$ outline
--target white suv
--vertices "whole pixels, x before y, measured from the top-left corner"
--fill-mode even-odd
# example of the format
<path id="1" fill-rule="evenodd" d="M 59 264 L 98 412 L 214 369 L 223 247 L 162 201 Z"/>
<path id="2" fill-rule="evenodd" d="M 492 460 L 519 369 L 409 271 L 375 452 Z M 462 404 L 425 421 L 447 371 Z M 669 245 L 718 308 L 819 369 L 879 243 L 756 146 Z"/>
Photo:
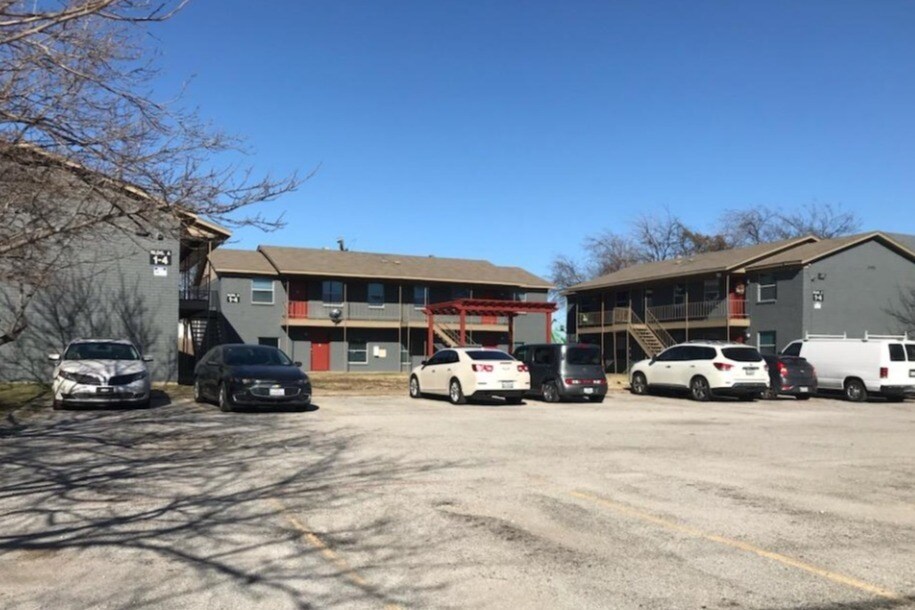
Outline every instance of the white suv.
<path id="1" fill-rule="evenodd" d="M 756 349 L 743 344 L 707 341 L 699 341 L 675 345 L 665 350 L 653 358 L 635 363 L 630 374 L 630 386 L 632 393 L 640 395 L 646 394 L 653 388 L 664 388 L 676 390 L 688 390 L 691 397 L 698 401 L 706 401 L 717 395 L 732 395 L 748 401 L 756 398 L 768 388 L 768 370 L 765 361 Z"/>

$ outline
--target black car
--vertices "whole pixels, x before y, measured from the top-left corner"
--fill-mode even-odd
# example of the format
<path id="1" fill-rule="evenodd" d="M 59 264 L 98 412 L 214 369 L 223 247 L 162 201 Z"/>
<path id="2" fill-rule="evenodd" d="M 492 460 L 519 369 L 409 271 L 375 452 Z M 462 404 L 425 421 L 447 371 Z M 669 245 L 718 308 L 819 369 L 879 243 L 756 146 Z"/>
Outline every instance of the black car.
<path id="1" fill-rule="evenodd" d="M 279 349 L 270 346 L 239 344 L 229 344 L 215 347 L 205 354 L 195 368 L 194 399 L 198 402 L 215 400 L 222 411 L 230 411 L 237 407 L 272 406 L 306 406 L 310 404 L 312 390 L 310 381 L 306 373 L 301 370 L 301 363 L 293 361 Z"/>
<path id="2" fill-rule="evenodd" d="M 517 348 L 513 354 L 515 358 L 527 364 L 531 377 L 530 395 L 541 397 L 545 402 L 557 402 L 564 399 L 575 398 L 583 398 L 593 402 L 602 402 L 607 392 L 607 380 L 601 364 L 600 350 L 597 346 L 585 344 L 528 344 Z"/>
<path id="3" fill-rule="evenodd" d="M 817 392 L 817 379 L 815 369 L 804 357 L 765 354 L 764 358 L 768 367 L 770 382 L 769 388 L 764 394 L 765 398 L 773 399 L 780 395 L 790 395 L 804 401 Z"/>

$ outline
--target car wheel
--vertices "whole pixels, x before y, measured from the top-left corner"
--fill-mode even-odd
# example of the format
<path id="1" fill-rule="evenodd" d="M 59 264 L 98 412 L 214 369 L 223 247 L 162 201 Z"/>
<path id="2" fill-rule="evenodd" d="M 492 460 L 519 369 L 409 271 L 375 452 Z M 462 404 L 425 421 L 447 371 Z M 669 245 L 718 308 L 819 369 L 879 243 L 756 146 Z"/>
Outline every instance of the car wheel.
<path id="1" fill-rule="evenodd" d="M 605 397 L 603 396 L 589 396 L 587 401 L 594 403 L 600 403 L 604 402 Z"/>
<path id="2" fill-rule="evenodd" d="M 712 395 L 708 382 L 704 377 L 698 376 L 692 379 L 690 383 L 690 394 L 692 399 L 696 401 L 703 402 L 709 401 L 711 399 Z"/>
<path id="3" fill-rule="evenodd" d="M 559 392 L 555 382 L 547 382 L 542 385 L 541 394 L 544 401 L 550 403 L 555 403 L 560 401 Z"/>
<path id="4" fill-rule="evenodd" d="M 462 404 L 466 403 L 466 399 L 463 393 L 461 385 L 458 379 L 452 379 L 449 385 L 449 399 L 452 404 Z"/>
<path id="5" fill-rule="evenodd" d="M 647 380 L 644 374 L 640 373 L 635 373 L 631 380 L 630 389 L 633 394 L 640 395 L 644 395 L 648 393 L 648 387 Z"/>
<path id="6" fill-rule="evenodd" d="M 229 412 L 233 410 L 231 405 L 229 401 L 227 389 L 225 384 L 221 384 L 218 397 L 218 405 L 220 410 L 224 412 Z"/>
<path id="7" fill-rule="evenodd" d="M 421 392 L 419 382 L 417 377 L 414 375 L 410 377 L 409 386 L 409 393 L 410 397 L 416 399 L 421 397 Z"/>
<path id="8" fill-rule="evenodd" d="M 202 403 L 206 402 L 204 397 L 199 379 L 195 379 L 193 387 L 193 399 L 195 403 Z"/>
<path id="9" fill-rule="evenodd" d="M 862 402 L 867 400 L 868 395 L 867 390 L 863 382 L 857 379 L 851 379 L 845 382 L 845 395 L 848 400 L 854 402 Z"/>

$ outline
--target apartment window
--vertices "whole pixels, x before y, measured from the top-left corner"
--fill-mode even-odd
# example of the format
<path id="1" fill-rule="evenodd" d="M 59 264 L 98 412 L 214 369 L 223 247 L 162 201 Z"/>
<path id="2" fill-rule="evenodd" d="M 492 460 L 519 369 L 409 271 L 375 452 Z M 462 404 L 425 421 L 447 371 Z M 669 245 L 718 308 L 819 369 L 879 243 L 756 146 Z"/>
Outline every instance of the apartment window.
<path id="1" fill-rule="evenodd" d="M 758 334 L 758 338 L 757 342 L 760 353 L 767 354 L 777 354 L 776 339 L 776 331 L 760 331 Z"/>
<path id="2" fill-rule="evenodd" d="M 368 304 L 370 307 L 383 308 L 385 301 L 385 296 L 384 285 L 380 283 L 370 283 L 368 286 Z"/>
<path id="3" fill-rule="evenodd" d="M 270 279 L 255 278 L 251 280 L 251 300 L 253 304 L 274 304 L 274 281 Z"/>
<path id="4" fill-rule="evenodd" d="M 673 299 L 674 304 L 682 304 L 685 302 L 686 294 L 686 284 L 677 284 L 674 286 Z"/>
<path id="5" fill-rule="evenodd" d="M 279 339 L 275 337 L 258 337 L 258 345 L 267 346 L 278 348 L 279 346 Z"/>
<path id="6" fill-rule="evenodd" d="M 712 279 L 705 279 L 703 287 L 704 301 L 718 301 L 720 297 L 720 286 L 719 281 L 716 277 Z"/>
<path id="7" fill-rule="evenodd" d="M 424 286 L 414 286 L 413 291 L 413 300 L 415 308 L 420 308 L 425 307 L 428 301 L 428 287 Z"/>
<path id="8" fill-rule="evenodd" d="M 770 274 L 760 275 L 758 279 L 758 302 L 775 301 L 777 298 L 777 284 L 774 276 Z"/>
<path id="9" fill-rule="evenodd" d="M 349 364 L 367 364 L 368 358 L 367 343 L 364 341 L 354 341 L 350 340 L 348 344 L 348 360 Z"/>
<path id="10" fill-rule="evenodd" d="M 653 307 L 653 289 L 647 288 L 644 293 L 645 307 Z"/>
<path id="11" fill-rule="evenodd" d="M 339 281 L 322 281 L 322 299 L 325 304 L 342 304 L 344 300 L 343 295 L 343 282 Z"/>

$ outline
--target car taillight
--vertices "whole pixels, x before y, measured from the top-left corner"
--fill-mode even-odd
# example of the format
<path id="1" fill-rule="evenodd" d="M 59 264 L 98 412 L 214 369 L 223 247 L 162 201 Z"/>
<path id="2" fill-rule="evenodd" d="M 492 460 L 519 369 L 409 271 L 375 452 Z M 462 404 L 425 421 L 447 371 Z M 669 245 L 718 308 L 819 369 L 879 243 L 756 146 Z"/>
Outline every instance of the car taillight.
<path id="1" fill-rule="evenodd" d="M 888 367 L 881 367 L 879 373 L 880 379 L 884 379 L 888 377 Z"/>
<path id="2" fill-rule="evenodd" d="M 781 377 L 785 377 L 788 375 L 788 371 L 787 367 L 782 363 L 780 362 L 778 364 L 779 370 L 779 374 Z"/>
<path id="3" fill-rule="evenodd" d="M 520 364 L 519 366 L 518 364 L 518 371 L 521 372 L 527 372 L 529 371 L 528 366 L 524 364 Z"/>
<path id="4" fill-rule="evenodd" d="M 593 383 L 597 385 L 605 385 L 607 382 L 606 378 L 600 378 L 593 381 Z"/>
<path id="5" fill-rule="evenodd" d="M 572 378 L 566 378 L 565 381 L 566 385 L 577 385 L 581 384 L 581 380 Z"/>
<path id="6" fill-rule="evenodd" d="M 716 369 L 720 371 L 728 371 L 732 369 L 733 365 L 726 363 L 718 362 L 714 362 L 716 363 L 713 363 Z"/>
<path id="7" fill-rule="evenodd" d="M 473 364 L 471 369 L 475 372 L 493 372 L 493 365 Z"/>

